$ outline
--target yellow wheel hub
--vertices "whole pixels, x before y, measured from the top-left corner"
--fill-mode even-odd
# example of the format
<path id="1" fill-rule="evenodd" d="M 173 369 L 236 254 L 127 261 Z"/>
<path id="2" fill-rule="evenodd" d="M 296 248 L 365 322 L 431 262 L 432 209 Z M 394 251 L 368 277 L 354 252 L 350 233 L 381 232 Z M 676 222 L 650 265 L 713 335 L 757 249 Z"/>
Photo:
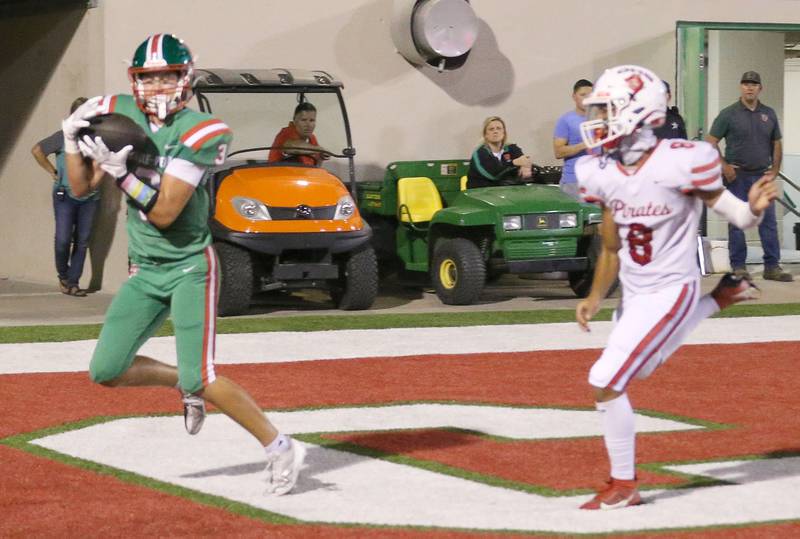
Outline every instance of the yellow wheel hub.
<path id="1" fill-rule="evenodd" d="M 458 278 L 458 273 L 456 263 L 451 259 L 446 259 L 441 262 L 439 270 L 439 279 L 444 288 L 449 289 L 453 289 L 456 285 Z"/>

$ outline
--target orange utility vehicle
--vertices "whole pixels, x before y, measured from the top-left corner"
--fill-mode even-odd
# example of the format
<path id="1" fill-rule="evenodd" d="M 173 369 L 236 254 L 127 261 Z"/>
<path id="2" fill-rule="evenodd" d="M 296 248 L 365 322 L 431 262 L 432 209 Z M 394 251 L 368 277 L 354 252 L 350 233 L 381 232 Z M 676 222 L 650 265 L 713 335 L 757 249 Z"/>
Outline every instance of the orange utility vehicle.
<path id="1" fill-rule="evenodd" d="M 194 86 L 200 109 L 226 122 L 235 135 L 225 163 L 214 168 L 207 183 L 211 200 L 210 223 L 222 275 L 218 313 L 223 316 L 246 313 L 255 293 L 273 290 L 304 288 L 326 288 L 337 308 L 348 310 L 369 309 L 377 295 L 378 271 L 375 254 L 370 243 L 372 231 L 357 209 L 353 147 L 347 114 L 341 92 L 343 84 L 326 72 L 277 69 L 197 69 Z M 310 155 L 304 148 L 281 145 L 280 160 L 267 161 L 276 133 L 290 124 L 296 105 L 304 102 L 314 104 L 318 129 L 314 133 L 321 148 L 313 153 L 313 159 L 298 159 L 297 154 Z M 336 175 L 347 174 L 349 189 Z"/>

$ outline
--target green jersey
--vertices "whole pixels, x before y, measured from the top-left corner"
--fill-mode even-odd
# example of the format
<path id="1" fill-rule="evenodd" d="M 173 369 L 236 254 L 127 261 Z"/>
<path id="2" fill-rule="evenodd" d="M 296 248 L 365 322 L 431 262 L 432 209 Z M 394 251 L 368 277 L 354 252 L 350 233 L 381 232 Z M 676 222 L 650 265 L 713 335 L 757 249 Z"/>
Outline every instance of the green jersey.
<path id="1" fill-rule="evenodd" d="M 150 123 L 148 117 L 139 109 L 132 95 L 115 95 L 104 98 L 105 112 L 125 115 L 141 126 L 155 145 L 160 155 L 156 170 L 140 169 L 135 172 L 138 177 L 158 189 L 161 176 L 173 160 L 179 159 L 204 168 L 223 162 L 233 135 L 227 125 L 207 114 L 184 108 L 169 117 L 163 126 L 156 128 Z M 212 242 L 207 222 L 209 215 L 209 197 L 204 185 L 206 179 L 205 175 L 181 213 L 169 227 L 160 229 L 151 224 L 144 214 L 129 202 L 128 207 L 127 228 L 129 243 L 129 257 L 133 263 L 161 262 L 179 260 L 199 253 Z"/>

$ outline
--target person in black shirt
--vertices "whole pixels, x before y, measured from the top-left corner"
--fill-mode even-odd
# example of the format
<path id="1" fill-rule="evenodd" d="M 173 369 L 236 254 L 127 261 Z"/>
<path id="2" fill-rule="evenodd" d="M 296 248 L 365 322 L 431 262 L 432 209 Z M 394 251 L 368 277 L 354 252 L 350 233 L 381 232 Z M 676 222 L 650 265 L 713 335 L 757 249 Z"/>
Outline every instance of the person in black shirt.
<path id="1" fill-rule="evenodd" d="M 688 139 L 684 120 L 680 114 L 677 106 L 673 106 L 666 109 L 666 118 L 664 124 L 653 131 L 658 139 Z M 671 90 L 668 81 L 662 81 L 666 89 L 667 96 L 667 104 L 671 99 Z"/>
<path id="2" fill-rule="evenodd" d="M 516 183 L 518 178 L 531 178 L 533 162 L 516 144 L 506 144 L 506 129 L 505 122 L 499 117 L 493 116 L 486 119 L 483 124 L 483 142 L 472 154 L 468 171 L 467 189 L 511 184 Z"/>

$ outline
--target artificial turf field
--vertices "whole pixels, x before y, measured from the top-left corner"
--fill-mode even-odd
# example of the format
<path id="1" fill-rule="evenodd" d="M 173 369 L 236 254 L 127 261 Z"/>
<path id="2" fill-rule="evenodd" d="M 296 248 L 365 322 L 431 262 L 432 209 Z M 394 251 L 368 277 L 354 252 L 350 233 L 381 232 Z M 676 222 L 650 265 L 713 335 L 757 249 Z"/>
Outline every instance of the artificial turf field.
<path id="1" fill-rule="evenodd" d="M 575 509 L 604 478 L 608 469 L 586 383 L 587 370 L 599 353 L 598 346 L 582 347 L 574 324 L 479 326 L 420 331 L 414 354 L 403 354 L 404 342 L 390 343 L 397 354 L 330 359 L 322 348 L 316 357 L 263 363 L 257 351 L 248 359 L 218 366 L 220 372 L 245 386 L 281 428 L 309 444 L 309 462 L 294 494 L 278 499 L 260 494 L 259 449 L 226 418 L 213 414 L 202 433 L 194 439 L 182 432 L 178 395 L 161 389 L 107 389 L 90 384 L 85 372 L 48 368 L 46 372 L 1 372 L 0 383 L 4 411 L 0 425 L 0 535 L 5 536 L 365 536 L 443 536 L 619 534 L 742 537 L 800 535 L 800 430 L 796 315 L 766 319 L 734 319 L 698 328 L 696 342 L 707 335 L 709 343 L 684 346 L 648 380 L 635 382 L 629 393 L 639 415 L 638 470 L 646 506 L 613 512 L 583 512 Z M 528 350 L 504 352 L 492 340 L 505 335 L 532 336 L 539 327 L 561 338 L 565 348 L 543 350 L 533 341 Z M 336 335 L 358 347 L 360 342 L 398 339 L 393 331 L 339 329 Z M 34 330 L 24 344 L 0 344 L 0 358 L 31 354 L 39 339 Z M 92 342 L 74 345 L 57 360 L 71 364 L 70 354 L 89 359 Z M 746 342 L 765 324 L 784 337 L 765 342 Z M 330 332 L 308 332 L 303 340 L 309 349 L 331 337 Z M 464 352 L 465 330 L 485 345 Z M 266 332 L 257 335 L 268 348 L 280 335 Z"/>

